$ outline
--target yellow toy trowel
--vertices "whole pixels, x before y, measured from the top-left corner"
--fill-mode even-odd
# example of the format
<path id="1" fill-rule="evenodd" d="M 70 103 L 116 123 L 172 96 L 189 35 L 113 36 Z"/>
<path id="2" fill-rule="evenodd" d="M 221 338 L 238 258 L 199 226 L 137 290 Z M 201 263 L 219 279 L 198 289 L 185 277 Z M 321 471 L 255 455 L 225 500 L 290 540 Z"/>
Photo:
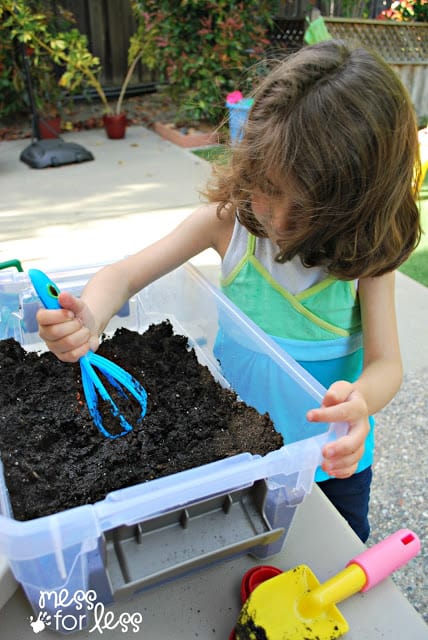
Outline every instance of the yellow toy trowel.
<path id="1" fill-rule="evenodd" d="M 370 589 L 406 563 L 420 551 L 420 542 L 416 534 L 408 529 L 401 529 L 384 540 L 360 554 L 348 563 L 345 569 L 321 585 L 309 567 L 301 565 L 259 584 L 249 596 L 242 609 L 235 630 L 235 640 L 317 640 L 332 640 L 349 631 L 349 626 L 337 607 L 337 603 L 360 591 L 364 592 Z"/>

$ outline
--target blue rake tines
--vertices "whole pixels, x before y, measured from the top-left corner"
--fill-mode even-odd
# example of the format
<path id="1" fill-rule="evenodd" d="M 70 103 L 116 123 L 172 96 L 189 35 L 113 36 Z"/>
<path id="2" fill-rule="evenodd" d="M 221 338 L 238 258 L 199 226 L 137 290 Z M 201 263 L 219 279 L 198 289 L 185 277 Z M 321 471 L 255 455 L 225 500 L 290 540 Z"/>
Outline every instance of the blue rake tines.
<path id="1" fill-rule="evenodd" d="M 147 393 L 140 383 L 126 371 L 111 361 L 93 352 L 89 352 L 79 360 L 82 376 L 82 384 L 88 408 L 95 424 L 103 435 L 112 439 L 122 436 L 132 430 L 132 426 L 120 412 L 115 402 L 106 389 L 102 381 L 95 371 L 96 367 L 124 399 L 129 397 L 125 389 L 140 403 L 141 409 L 139 420 L 143 418 L 146 412 L 147 402 Z M 117 434 L 112 434 L 105 429 L 98 406 L 98 397 L 109 404 L 111 414 L 118 419 L 122 428 L 121 432 Z"/>
<path id="2" fill-rule="evenodd" d="M 97 369 L 101 373 L 112 387 L 125 399 L 129 398 L 128 391 L 137 401 L 141 406 L 140 420 L 145 416 L 147 407 L 147 393 L 140 383 L 126 371 L 113 362 L 91 351 L 79 359 L 82 377 L 82 384 L 89 412 L 96 426 L 103 435 L 111 439 L 115 439 L 129 433 L 133 428 L 122 414 L 111 396 L 106 389 L 101 379 L 94 369 Z M 58 300 L 59 290 L 55 284 L 42 271 L 35 269 L 29 269 L 29 276 L 38 295 L 46 308 L 54 309 L 61 308 Z M 105 429 L 98 404 L 100 398 L 106 402 L 113 417 L 118 419 L 122 429 L 121 433 L 113 434 Z"/>

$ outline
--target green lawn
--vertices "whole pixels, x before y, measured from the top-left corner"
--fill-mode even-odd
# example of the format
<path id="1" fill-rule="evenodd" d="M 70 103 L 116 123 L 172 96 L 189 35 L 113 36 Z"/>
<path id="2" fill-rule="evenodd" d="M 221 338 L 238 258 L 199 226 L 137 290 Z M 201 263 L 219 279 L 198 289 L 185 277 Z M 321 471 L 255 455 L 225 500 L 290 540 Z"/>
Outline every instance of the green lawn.
<path id="1" fill-rule="evenodd" d="M 400 267 L 400 271 L 424 285 L 428 287 L 428 175 L 424 182 L 420 195 L 420 207 L 423 233 L 421 241 L 417 248 L 404 264 Z"/>
<path id="2" fill-rule="evenodd" d="M 227 158 L 227 152 L 228 148 L 220 145 L 212 146 L 192 150 L 194 154 L 210 162 L 216 162 L 218 163 L 225 162 Z"/>
<path id="3" fill-rule="evenodd" d="M 422 188 L 420 196 L 420 206 L 422 221 L 422 227 L 424 232 L 420 244 L 405 263 L 400 267 L 400 271 L 415 280 L 428 287 L 428 174 Z M 204 148 L 196 149 L 192 152 L 210 162 L 223 162 L 227 160 L 227 147 L 219 146 L 213 146 Z"/>

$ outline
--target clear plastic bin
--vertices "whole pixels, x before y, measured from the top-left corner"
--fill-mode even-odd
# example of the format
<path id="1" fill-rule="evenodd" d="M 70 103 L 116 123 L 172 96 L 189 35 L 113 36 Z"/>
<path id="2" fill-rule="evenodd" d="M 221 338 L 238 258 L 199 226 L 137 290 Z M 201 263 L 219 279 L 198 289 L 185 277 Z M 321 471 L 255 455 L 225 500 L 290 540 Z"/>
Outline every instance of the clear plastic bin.
<path id="1" fill-rule="evenodd" d="M 20 582 L 36 614 L 42 609 L 56 621 L 55 629 L 61 632 L 74 631 L 66 626 L 65 620 L 90 620 L 92 605 L 72 598 L 73 594 L 94 591 L 99 602 L 109 604 L 117 599 L 240 553 L 251 553 L 263 559 L 281 550 L 297 506 L 311 489 L 316 468 L 321 460 L 321 447 L 341 431 L 340 425 L 311 425 L 305 421 L 306 410 L 320 403 L 325 391 L 315 380 L 250 321 L 191 265 L 186 265 L 157 281 L 131 299 L 107 327 L 107 334 L 122 326 L 142 333 L 152 324 L 169 319 L 177 333 L 187 336 L 199 359 L 223 386 L 231 385 L 245 402 L 253 405 L 251 384 L 240 385 L 240 379 L 225 381 L 214 352 L 220 324 L 222 330 L 269 363 L 272 375 L 253 383 L 263 387 L 267 408 L 273 393 L 290 399 L 285 423 L 277 427 L 283 434 L 286 446 L 263 457 L 246 453 L 169 476 L 112 492 L 102 501 L 25 522 L 13 520 L 2 468 L 0 472 L 0 552 L 7 557 L 16 580 Z M 25 274 L 3 274 L 0 284 L 0 295 L 17 296 L 19 306 L 8 319 L 6 338 L 11 334 L 28 350 L 43 350 L 34 318 L 39 302 Z M 60 288 L 79 294 L 86 281 L 101 265 L 48 273 Z M 62 624 L 58 614 L 59 605 L 62 612 Z"/>

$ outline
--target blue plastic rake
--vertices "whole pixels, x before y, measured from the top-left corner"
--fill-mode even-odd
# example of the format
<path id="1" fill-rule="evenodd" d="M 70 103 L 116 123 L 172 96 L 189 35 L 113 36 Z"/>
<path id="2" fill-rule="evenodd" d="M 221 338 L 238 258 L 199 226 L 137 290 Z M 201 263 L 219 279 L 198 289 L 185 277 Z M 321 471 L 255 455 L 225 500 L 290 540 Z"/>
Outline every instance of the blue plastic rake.
<path id="1" fill-rule="evenodd" d="M 124 398 L 129 398 L 127 391 L 137 400 L 141 407 L 140 421 L 145 415 L 147 407 L 147 393 L 140 383 L 126 371 L 111 361 L 89 350 L 79 361 L 81 369 L 83 389 L 90 414 L 95 424 L 101 433 L 108 438 L 115 439 L 129 433 L 133 428 L 120 412 L 116 404 L 107 391 L 102 381 L 96 372 L 95 367 L 101 373 L 110 384 Z M 60 291 L 53 281 L 42 271 L 35 269 L 29 269 L 29 276 L 38 295 L 44 306 L 49 309 L 61 309 L 58 299 Z M 99 397 L 108 404 L 111 414 L 119 420 L 122 429 L 121 433 L 113 434 L 105 429 L 98 406 Z"/>

